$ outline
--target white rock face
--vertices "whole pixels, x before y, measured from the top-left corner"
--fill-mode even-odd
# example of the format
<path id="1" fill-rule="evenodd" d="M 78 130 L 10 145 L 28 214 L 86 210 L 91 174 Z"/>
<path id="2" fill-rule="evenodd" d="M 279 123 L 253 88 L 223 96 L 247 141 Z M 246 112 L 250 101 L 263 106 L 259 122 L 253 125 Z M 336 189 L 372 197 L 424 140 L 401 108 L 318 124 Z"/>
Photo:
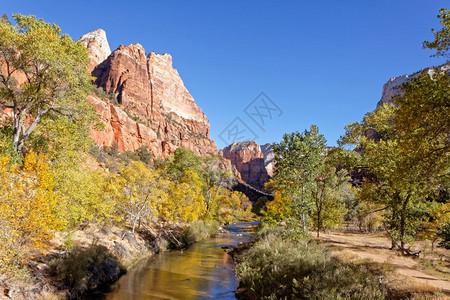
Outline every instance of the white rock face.
<path id="1" fill-rule="evenodd" d="M 91 72 L 95 67 L 106 59 L 111 53 L 110 47 L 106 36 L 106 32 L 102 29 L 97 29 L 82 36 L 79 41 L 83 43 L 86 47 L 88 49 L 90 61 L 89 72 Z"/>
<path id="2" fill-rule="evenodd" d="M 383 89 L 382 96 L 380 100 L 377 104 L 377 108 L 381 106 L 382 104 L 387 103 L 395 96 L 402 94 L 401 90 L 401 86 L 415 77 L 421 74 L 422 71 L 426 71 L 430 76 L 434 74 L 436 69 L 441 70 L 450 70 L 450 62 L 444 64 L 437 67 L 432 67 L 423 69 L 413 74 L 396 77 L 391 78 L 390 80 L 383 85 Z"/>
<path id="3" fill-rule="evenodd" d="M 272 149 L 272 145 L 269 143 L 268 143 L 261 146 L 261 149 L 263 153 L 264 159 L 264 165 L 266 169 L 269 176 L 273 176 L 274 161 L 275 157 L 274 153 Z"/>

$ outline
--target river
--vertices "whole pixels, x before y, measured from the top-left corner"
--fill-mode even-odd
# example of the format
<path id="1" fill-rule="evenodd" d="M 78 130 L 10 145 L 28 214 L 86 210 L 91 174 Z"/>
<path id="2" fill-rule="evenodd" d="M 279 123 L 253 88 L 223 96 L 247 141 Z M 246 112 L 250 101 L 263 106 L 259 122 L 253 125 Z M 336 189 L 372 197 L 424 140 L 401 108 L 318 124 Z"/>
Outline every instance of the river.
<path id="1" fill-rule="evenodd" d="M 233 269 L 234 265 L 232 258 L 220 247 L 228 245 L 235 245 L 240 242 L 247 241 L 251 238 L 251 231 L 258 222 L 243 222 L 225 226 L 225 233 L 219 233 L 216 237 L 194 244 L 186 250 L 165 252 L 143 261 L 130 270 L 115 283 L 105 289 L 96 292 L 86 297 L 85 300 L 112 300 L 177 299 L 235 299 L 234 292 L 238 285 Z"/>

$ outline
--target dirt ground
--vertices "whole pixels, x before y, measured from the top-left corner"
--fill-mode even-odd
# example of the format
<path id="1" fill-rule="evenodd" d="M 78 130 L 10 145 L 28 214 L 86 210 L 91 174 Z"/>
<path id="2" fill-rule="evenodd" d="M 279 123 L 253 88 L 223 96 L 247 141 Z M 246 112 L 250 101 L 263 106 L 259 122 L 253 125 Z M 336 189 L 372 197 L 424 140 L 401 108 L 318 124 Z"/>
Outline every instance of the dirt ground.
<path id="1" fill-rule="evenodd" d="M 329 232 L 327 233 L 321 233 L 317 240 L 329 249 L 332 255 L 345 262 L 357 264 L 364 264 L 375 271 L 383 275 L 385 283 L 389 286 L 395 289 L 415 293 L 428 292 L 441 296 L 439 299 L 450 299 L 450 251 L 439 247 L 432 250 L 430 242 L 422 241 L 415 243 L 413 247 L 414 251 L 421 251 L 418 258 L 406 257 L 402 256 L 397 252 L 390 249 L 391 243 L 384 233 L 361 233 L 339 232 Z M 431 299 L 426 296 L 425 299 Z"/>

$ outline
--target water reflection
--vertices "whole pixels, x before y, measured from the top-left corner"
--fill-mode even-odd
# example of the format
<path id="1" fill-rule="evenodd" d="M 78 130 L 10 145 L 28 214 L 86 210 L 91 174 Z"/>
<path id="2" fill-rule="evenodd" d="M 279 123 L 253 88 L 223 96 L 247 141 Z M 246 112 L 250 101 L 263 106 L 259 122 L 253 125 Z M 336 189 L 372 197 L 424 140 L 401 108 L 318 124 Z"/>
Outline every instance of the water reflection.
<path id="1" fill-rule="evenodd" d="M 251 235 L 245 232 L 256 224 L 251 222 L 234 224 L 227 227 L 228 232 L 221 234 L 217 237 L 204 242 L 194 244 L 189 249 L 182 252 L 176 251 L 164 253 L 142 262 L 105 291 L 100 291 L 85 298 L 90 299 L 120 300 L 125 299 L 135 300 L 152 299 L 235 299 L 234 292 L 238 284 L 233 271 L 233 262 L 230 256 L 220 248 L 225 245 L 236 245 L 238 242 L 248 240 Z"/>

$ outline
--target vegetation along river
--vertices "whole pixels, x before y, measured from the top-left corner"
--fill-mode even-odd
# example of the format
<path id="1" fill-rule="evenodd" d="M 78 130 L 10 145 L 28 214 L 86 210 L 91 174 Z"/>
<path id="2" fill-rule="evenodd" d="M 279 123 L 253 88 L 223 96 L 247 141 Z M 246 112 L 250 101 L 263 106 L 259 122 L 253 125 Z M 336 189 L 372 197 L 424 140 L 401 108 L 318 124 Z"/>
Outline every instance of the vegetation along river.
<path id="1" fill-rule="evenodd" d="M 219 233 L 216 237 L 194 244 L 185 251 L 174 251 L 162 253 L 140 263 L 107 289 L 87 296 L 85 300 L 103 299 L 107 300 L 130 299 L 134 300 L 155 299 L 235 299 L 234 292 L 238 285 L 233 269 L 234 265 L 232 258 L 220 247 L 230 245 L 236 245 L 240 242 L 247 241 L 252 237 L 250 233 L 258 222 L 243 222 L 225 226 L 225 233 Z"/>

